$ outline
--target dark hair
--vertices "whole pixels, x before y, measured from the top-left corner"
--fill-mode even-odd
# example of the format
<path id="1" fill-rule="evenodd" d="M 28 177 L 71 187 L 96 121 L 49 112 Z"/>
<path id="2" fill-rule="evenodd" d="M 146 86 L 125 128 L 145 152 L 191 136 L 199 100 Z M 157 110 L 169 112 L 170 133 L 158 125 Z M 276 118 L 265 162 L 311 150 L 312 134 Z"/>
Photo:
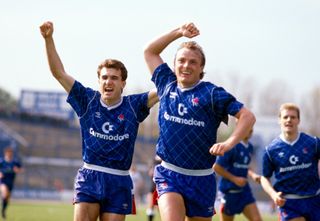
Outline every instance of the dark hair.
<path id="1" fill-rule="evenodd" d="M 127 78 L 127 73 L 128 73 L 126 68 L 124 64 L 120 61 L 115 59 L 106 59 L 99 65 L 97 70 L 98 78 L 100 78 L 100 73 L 103 68 L 113 68 L 121 71 L 121 75 L 122 81 L 125 81 Z"/>
<path id="2" fill-rule="evenodd" d="M 178 51 L 183 48 L 186 48 L 194 51 L 198 51 L 200 53 L 201 57 L 201 66 L 203 66 L 204 67 L 206 62 L 206 58 L 202 48 L 197 42 L 193 41 L 187 41 L 189 42 L 185 42 L 181 43 L 177 50 Z M 200 73 L 200 78 L 201 80 L 204 76 L 204 72 Z"/>

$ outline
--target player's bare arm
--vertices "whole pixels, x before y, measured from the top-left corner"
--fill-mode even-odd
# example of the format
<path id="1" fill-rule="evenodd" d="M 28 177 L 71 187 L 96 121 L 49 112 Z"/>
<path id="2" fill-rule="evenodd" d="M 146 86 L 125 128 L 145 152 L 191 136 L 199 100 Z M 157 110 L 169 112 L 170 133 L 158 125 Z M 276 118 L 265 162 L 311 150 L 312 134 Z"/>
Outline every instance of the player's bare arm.
<path id="1" fill-rule="evenodd" d="M 269 195 L 276 205 L 281 207 L 282 206 L 284 205 L 286 200 L 283 198 L 282 197 L 282 193 L 280 192 L 276 192 L 273 187 L 269 178 L 262 176 L 261 177 L 261 185 L 265 192 Z"/>
<path id="2" fill-rule="evenodd" d="M 151 74 L 153 74 L 154 70 L 161 64 L 164 62 L 160 56 L 161 52 L 172 42 L 181 37 L 193 38 L 194 37 L 200 34 L 200 33 L 197 27 L 192 23 L 187 23 L 178 28 L 175 29 L 159 37 L 152 41 L 145 47 L 144 52 L 144 57 L 148 67 Z"/>
<path id="3" fill-rule="evenodd" d="M 249 178 L 250 176 L 252 180 L 255 181 L 255 182 L 260 184 L 261 182 L 261 175 L 260 175 L 256 173 L 251 169 L 249 167 L 248 172 Z"/>
<path id="4" fill-rule="evenodd" d="M 148 102 L 147 106 L 150 108 L 154 106 L 159 100 L 157 93 L 157 90 L 155 89 L 153 89 L 149 91 L 148 98 Z"/>
<path id="5" fill-rule="evenodd" d="M 218 164 L 216 162 L 213 166 L 213 168 L 217 174 L 218 174 L 226 179 L 227 179 L 235 184 L 240 187 L 242 187 L 246 185 L 247 183 L 247 179 L 243 177 L 236 176 L 231 173 Z"/>
<path id="6" fill-rule="evenodd" d="M 54 32 L 53 23 L 49 21 L 48 22 L 44 22 L 40 27 L 40 31 L 42 35 L 45 40 L 46 49 L 48 62 L 50 67 L 50 69 L 53 75 L 59 82 L 68 93 L 69 93 L 73 85 L 75 80 L 69 75 L 66 73 L 64 67 L 58 54 L 56 50 L 55 45 L 53 38 L 53 30 Z"/>
<path id="7" fill-rule="evenodd" d="M 223 156 L 225 152 L 227 152 L 228 151 L 243 139 L 244 139 L 248 132 L 253 126 L 256 120 L 254 115 L 251 111 L 244 107 L 242 107 L 238 113 L 235 116 L 238 120 L 234 131 L 233 132 L 227 140 L 223 142 L 214 144 L 209 150 L 210 154 L 218 156 Z"/>

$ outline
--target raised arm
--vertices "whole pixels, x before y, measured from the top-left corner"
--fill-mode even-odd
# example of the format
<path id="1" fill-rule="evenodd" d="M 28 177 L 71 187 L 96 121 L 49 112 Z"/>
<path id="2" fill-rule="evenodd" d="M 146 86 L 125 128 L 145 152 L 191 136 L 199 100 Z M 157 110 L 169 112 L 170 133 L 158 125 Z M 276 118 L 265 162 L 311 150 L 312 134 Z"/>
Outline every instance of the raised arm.
<path id="1" fill-rule="evenodd" d="M 51 22 L 44 22 L 40 27 L 40 31 L 45 41 L 48 62 L 52 74 L 58 81 L 68 93 L 69 93 L 73 85 L 75 80 L 69 75 L 65 72 L 64 67 L 56 50 L 53 38 L 53 30 L 54 32 L 53 23 Z"/>
<path id="2" fill-rule="evenodd" d="M 151 72 L 152 75 L 154 71 L 160 64 L 164 63 L 161 57 L 160 56 L 161 52 L 172 42 L 177 39 L 184 36 L 185 37 L 192 38 L 198 35 L 199 35 L 199 31 L 196 26 L 192 23 L 187 23 L 178 28 L 175 29 L 165 34 L 164 34 L 150 42 L 145 48 L 144 51 L 144 57 L 150 72 Z"/>
<path id="3" fill-rule="evenodd" d="M 148 98 L 148 102 L 147 106 L 150 108 L 156 104 L 159 100 L 157 93 L 157 90 L 155 89 L 153 89 L 149 91 Z"/>
<path id="4" fill-rule="evenodd" d="M 256 120 L 254 115 L 251 111 L 244 107 L 242 107 L 238 113 L 235 116 L 238 120 L 235 128 L 233 132 L 227 140 L 223 142 L 214 144 L 210 149 L 209 152 L 213 155 L 224 155 L 224 153 L 228 151 L 243 139 L 248 133 L 248 132 L 253 126 Z"/>

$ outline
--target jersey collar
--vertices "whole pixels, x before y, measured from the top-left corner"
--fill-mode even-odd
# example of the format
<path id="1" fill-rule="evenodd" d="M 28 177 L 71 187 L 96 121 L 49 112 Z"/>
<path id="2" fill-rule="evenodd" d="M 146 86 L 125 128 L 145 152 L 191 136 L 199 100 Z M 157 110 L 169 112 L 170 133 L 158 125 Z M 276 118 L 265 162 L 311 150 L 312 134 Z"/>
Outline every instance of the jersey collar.
<path id="1" fill-rule="evenodd" d="M 101 97 L 100 100 L 101 105 L 109 110 L 115 109 L 116 108 L 121 105 L 123 101 L 123 97 L 121 95 L 120 101 L 117 103 L 113 105 L 110 105 L 110 106 L 104 103 L 102 99 Z"/>
<path id="2" fill-rule="evenodd" d="M 284 134 L 280 134 L 280 139 L 284 142 L 292 146 L 299 140 L 300 136 L 300 132 L 298 132 L 298 134 L 297 138 L 293 141 L 291 142 L 285 139 L 286 138 L 282 135 Z"/>
<path id="3" fill-rule="evenodd" d="M 191 87 L 185 88 L 181 88 L 178 83 L 178 89 L 182 90 L 181 91 L 181 92 L 188 91 L 193 89 L 201 83 L 201 81 L 198 81 L 196 84 Z"/>

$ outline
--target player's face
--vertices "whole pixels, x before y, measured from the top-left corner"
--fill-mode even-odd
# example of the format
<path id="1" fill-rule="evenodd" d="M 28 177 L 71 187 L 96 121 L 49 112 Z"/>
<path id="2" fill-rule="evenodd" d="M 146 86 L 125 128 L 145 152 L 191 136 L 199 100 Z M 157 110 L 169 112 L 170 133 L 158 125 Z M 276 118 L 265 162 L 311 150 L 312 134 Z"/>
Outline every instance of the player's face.
<path id="1" fill-rule="evenodd" d="M 285 109 L 281 111 L 281 113 L 279 121 L 281 127 L 281 131 L 285 133 L 294 134 L 298 133 L 298 127 L 300 120 L 299 120 L 297 111 L 293 110 Z"/>
<path id="2" fill-rule="evenodd" d="M 9 149 L 7 151 L 6 149 L 4 153 L 6 158 L 10 160 L 14 159 L 13 158 L 13 150 Z"/>
<path id="3" fill-rule="evenodd" d="M 201 56 L 199 52 L 197 51 L 191 50 L 187 48 L 183 48 L 178 51 L 176 55 L 174 64 L 175 68 L 175 72 L 179 86 L 186 88 L 191 87 L 197 83 L 200 79 L 200 75 L 203 71 L 203 67 L 201 64 Z"/>
<path id="4" fill-rule="evenodd" d="M 123 81 L 121 75 L 121 71 L 113 68 L 103 68 L 100 73 L 99 84 L 99 90 L 101 94 L 102 98 L 103 101 L 108 105 L 113 105 L 119 102 L 123 90 L 125 86 L 125 81 Z"/>

